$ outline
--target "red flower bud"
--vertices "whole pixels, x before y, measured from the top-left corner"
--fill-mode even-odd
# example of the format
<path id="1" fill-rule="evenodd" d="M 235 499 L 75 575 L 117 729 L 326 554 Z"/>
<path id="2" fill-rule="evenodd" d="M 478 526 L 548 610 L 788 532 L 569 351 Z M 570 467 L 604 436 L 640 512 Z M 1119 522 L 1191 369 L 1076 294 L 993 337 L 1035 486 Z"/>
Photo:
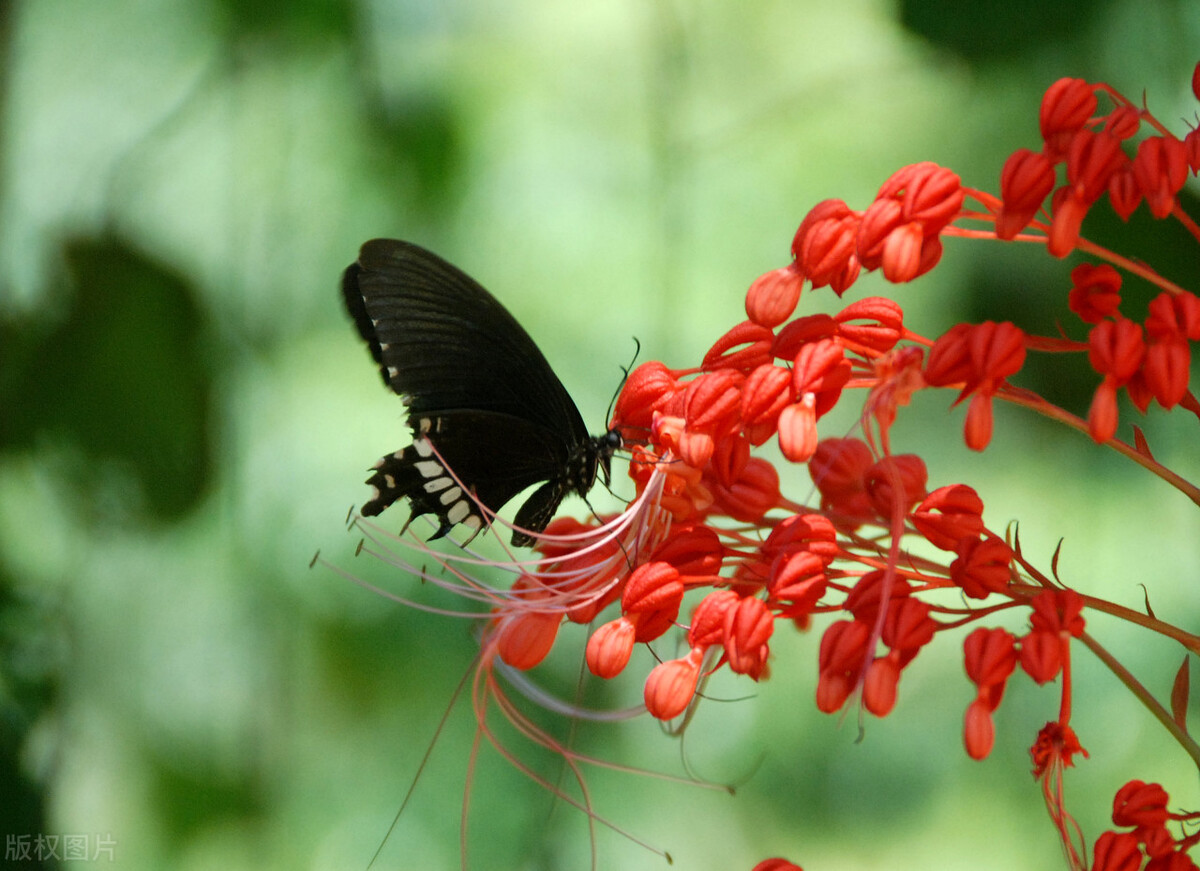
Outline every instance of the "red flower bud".
<path id="1" fill-rule="evenodd" d="M 968 597 L 983 599 L 992 593 L 1005 591 L 1012 578 L 1011 562 L 1014 554 L 1005 542 L 996 538 L 977 539 L 965 538 L 960 541 L 956 549 L 959 556 L 950 566 L 950 578 Z"/>
<path id="2" fill-rule="evenodd" d="M 1085 323 L 1095 324 L 1109 317 L 1116 315 L 1121 299 L 1120 291 L 1122 283 L 1121 274 L 1109 264 L 1098 264 L 1082 263 L 1072 269 L 1071 276 L 1072 286 L 1068 299 L 1069 306 Z"/>
<path id="3" fill-rule="evenodd" d="M 892 655 L 876 658 L 867 669 L 863 687 L 863 704 L 868 711 L 878 717 L 884 717 L 892 710 L 896 702 L 900 669 Z"/>
<path id="4" fill-rule="evenodd" d="M 1093 871 L 1138 871 L 1142 866 L 1143 858 L 1137 837 L 1130 833 L 1119 833 L 1105 830 L 1097 839 L 1094 848 L 1094 859 L 1091 867 Z"/>
<path id="5" fill-rule="evenodd" d="M 800 402 L 786 406 L 780 413 L 778 423 L 778 436 L 780 449 L 786 459 L 795 463 L 806 463 L 815 452 L 818 441 L 817 417 L 815 407 L 815 398 L 813 394 L 806 394 Z"/>
<path id="6" fill-rule="evenodd" d="M 977 698 L 968 706 L 964 720 L 964 745 L 968 754 L 972 759 L 981 760 L 987 757 L 994 745 L 995 729 L 991 710 L 986 703 Z"/>
<path id="7" fill-rule="evenodd" d="M 895 651 L 911 654 L 931 641 L 938 628 L 938 624 L 929 616 L 930 606 L 920 599 L 905 596 L 898 598 L 894 598 L 889 605 L 882 632 L 882 640 Z"/>
<path id="8" fill-rule="evenodd" d="M 792 386 L 793 374 L 790 370 L 771 364 L 764 364 L 754 369 L 747 377 L 742 388 L 740 415 L 743 429 L 752 445 L 761 445 L 773 435 L 780 411 L 796 397 Z"/>
<path id="9" fill-rule="evenodd" d="M 843 201 L 830 199 L 817 204 L 803 220 L 793 240 L 792 253 L 804 274 L 811 282 L 814 289 L 828 285 L 840 296 L 857 278 L 859 265 L 856 254 L 856 238 L 860 215 L 849 208 Z"/>
<path id="10" fill-rule="evenodd" d="M 964 641 L 964 664 L 969 679 L 979 687 L 1003 686 L 1014 670 L 1017 662 L 1016 639 L 1012 634 L 999 627 L 989 629 L 981 627 L 970 633 Z M 987 699 L 993 710 L 1001 698 L 997 695 Z"/>
<path id="11" fill-rule="evenodd" d="M 1169 799 L 1168 793 L 1157 783 L 1146 783 L 1140 780 L 1132 780 L 1121 787 L 1114 798 L 1112 819 L 1115 825 L 1125 827 L 1155 827 L 1163 825 L 1169 817 L 1167 806 Z"/>
<path id="12" fill-rule="evenodd" d="M 1122 141 L 1132 137 L 1139 131 L 1141 124 L 1141 112 L 1133 106 L 1126 105 L 1118 107 L 1111 112 L 1104 125 L 1104 129 Z"/>
<path id="13" fill-rule="evenodd" d="M 613 422 L 614 426 L 640 428 L 648 431 L 651 427 L 653 412 L 662 408 L 672 395 L 682 390 L 676 379 L 665 365 L 656 361 L 647 361 L 632 371 L 624 384 L 614 410 Z"/>
<path id="14" fill-rule="evenodd" d="M 1008 158 L 1002 171 L 1000 183 L 1002 206 L 995 222 L 995 232 L 999 239 L 1012 239 L 1030 223 L 1053 188 L 1055 181 L 1055 172 L 1050 160 L 1043 152 L 1034 152 L 1027 149 L 1019 149 Z"/>
<path id="15" fill-rule="evenodd" d="M 875 460 L 868 447 L 863 441 L 853 438 L 831 438 L 820 441 L 809 465 L 809 472 L 816 487 L 826 499 L 835 500 L 845 497 L 863 493 L 865 486 L 865 474 Z"/>
<path id="16" fill-rule="evenodd" d="M 785 551 L 772 562 L 768 589 L 772 599 L 790 604 L 789 615 L 794 616 L 796 612 L 811 610 L 824 594 L 827 586 L 827 577 L 824 572 L 826 563 L 815 554 L 805 551 Z"/>
<path id="17" fill-rule="evenodd" d="M 1187 149 L 1183 142 L 1172 136 L 1152 136 L 1140 142 L 1132 167 L 1133 174 L 1153 216 L 1160 219 L 1169 216 L 1175 205 L 1175 197 L 1186 181 L 1189 167 Z"/>
<path id="18" fill-rule="evenodd" d="M 927 470 L 924 461 L 913 453 L 883 457 L 870 468 L 865 477 L 865 489 L 872 505 L 881 518 L 891 518 L 895 501 L 899 499 L 901 509 L 905 514 L 926 495 Z"/>
<path id="19" fill-rule="evenodd" d="M 749 523 L 758 522 L 765 513 L 779 504 L 780 496 L 778 473 L 772 464 L 763 458 L 751 457 L 737 480 L 728 485 L 716 480 L 705 479 L 711 486 L 714 503 L 736 520 Z"/>
<path id="20" fill-rule="evenodd" d="M 756 597 L 744 597 L 733 607 L 725 611 L 724 646 L 730 669 L 736 673 L 749 675 L 757 681 L 766 663 L 769 651 L 768 643 L 773 631 L 774 623 L 773 616 L 764 602 Z"/>
<path id="21" fill-rule="evenodd" d="M 837 340 L 848 350 L 869 357 L 877 357 L 892 349 L 899 340 L 903 332 L 903 310 L 895 301 L 882 297 L 866 297 L 847 306 L 834 316 L 837 327 Z"/>
<path id="22" fill-rule="evenodd" d="M 827 565 L 838 555 L 837 532 L 832 522 L 822 514 L 808 513 L 789 516 L 777 524 L 761 547 L 762 554 L 771 559 L 784 552 L 801 550 L 815 554 Z"/>
<path id="23" fill-rule="evenodd" d="M 829 314 L 815 314 L 795 319 L 784 327 L 776 338 L 773 349 L 773 356 L 791 362 L 805 344 L 827 338 L 832 338 L 838 334 L 838 325 Z"/>
<path id="24" fill-rule="evenodd" d="M 1067 634 L 1077 638 L 1081 635 L 1085 627 L 1085 621 L 1082 615 L 1084 600 L 1082 596 L 1073 590 L 1055 590 L 1039 592 L 1031 602 L 1032 613 L 1029 621 L 1034 630 L 1048 632 Z"/>
<path id="25" fill-rule="evenodd" d="M 1181 339 L 1200 340 L 1200 298 L 1187 291 L 1177 294 L 1163 292 L 1150 302 L 1148 316 L 1145 323 L 1146 332 L 1155 339 Z"/>
<path id="26" fill-rule="evenodd" d="M 688 634 L 688 642 L 694 648 L 703 648 L 716 644 L 723 643 L 726 612 L 736 607 L 741 597 L 731 590 L 716 590 L 707 594 L 697 605 L 693 612 Z"/>
<path id="27" fill-rule="evenodd" d="M 1162 407 L 1169 409 L 1180 403 L 1187 393 L 1191 369 L 1190 346 L 1186 340 L 1179 339 L 1156 342 L 1148 346 L 1141 370 L 1141 374 L 1145 384 Z"/>
<path id="28" fill-rule="evenodd" d="M 1124 161 L 1113 173 L 1109 180 L 1108 189 L 1109 201 L 1114 211 L 1123 221 L 1127 221 L 1140 203 L 1143 196 L 1142 190 L 1133 172 L 1132 162 Z"/>
<path id="29" fill-rule="evenodd" d="M 1061 78 L 1047 89 L 1042 101 L 1039 118 L 1041 134 L 1046 146 L 1046 154 L 1052 161 L 1060 160 L 1074 133 L 1084 126 L 1096 110 L 1098 102 L 1092 87 L 1083 79 Z"/>
<path id="30" fill-rule="evenodd" d="M 1105 376 L 1118 386 L 1129 380 L 1141 365 L 1145 352 L 1142 328 L 1137 324 L 1125 318 L 1119 318 L 1113 321 L 1104 321 L 1093 327 L 1089 334 L 1088 358 L 1093 370 Z"/>
<path id="31" fill-rule="evenodd" d="M 917 222 L 924 228 L 925 236 L 934 237 L 959 214 L 964 200 L 960 177 L 952 171 L 931 162 L 925 161 L 901 168 L 882 185 L 875 200 L 894 199 L 902 203 L 902 218 L 904 223 Z"/>
<path id="32" fill-rule="evenodd" d="M 626 581 L 621 601 L 622 612 L 627 615 L 637 613 L 665 610 L 672 611 L 677 614 L 682 601 L 684 590 L 678 570 L 667 562 L 654 561 L 641 564 L 634 570 Z"/>
<path id="33" fill-rule="evenodd" d="M 819 653 L 819 674 L 854 672 L 861 668 L 871 631 L 866 624 L 857 620 L 840 620 L 831 624 L 822 636 Z"/>
<path id="34" fill-rule="evenodd" d="M 1068 186 L 1063 186 L 1056 191 L 1053 200 L 1053 216 L 1047 240 L 1047 252 L 1055 257 L 1063 258 L 1072 252 L 1077 244 L 1082 221 L 1090 205 L 1081 193 Z"/>
<path id="35" fill-rule="evenodd" d="M 985 530 L 982 519 L 983 503 L 976 492 L 967 485 L 957 484 L 941 487 L 929 494 L 913 512 L 911 519 L 918 531 L 935 546 L 943 550 L 954 551 L 960 539 L 968 537 L 977 538 Z"/>
<path id="36" fill-rule="evenodd" d="M 772 362 L 772 348 L 775 338 L 771 329 L 746 320 L 732 328 L 715 343 L 706 354 L 702 362 L 702 368 L 707 372 L 722 369 L 735 369 L 747 372 L 760 364 Z"/>
<path id="37" fill-rule="evenodd" d="M 1054 679 L 1061 669 L 1064 643 L 1057 633 L 1034 631 L 1021 638 L 1019 658 L 1022 669 L 1038 684 L 1044 684 Z"/>
<path id="38" fill-rule="evenodd" d="M 1106 191 L 1111 177 L 1128 159 L 1121 148 L 1120 140 L 1106 131 L 1095 132 L 1085 129 L 1078 131 L 1072 138 L 1067 157 L 1067 177 L 1073 191 L 1088 205 L 1093 203 Z"/>
<path id="39" fill-rule="evenodd" d="M 710 579 L 719 573 L 724 555 L 724 549 L 716 532 L 706 525 L 680 525 L 672 528 L 670 537 L 657 548 L 651 556 L 651 560 L 665 562 L 676 568 L 685 586 L 698 578 Z"/>

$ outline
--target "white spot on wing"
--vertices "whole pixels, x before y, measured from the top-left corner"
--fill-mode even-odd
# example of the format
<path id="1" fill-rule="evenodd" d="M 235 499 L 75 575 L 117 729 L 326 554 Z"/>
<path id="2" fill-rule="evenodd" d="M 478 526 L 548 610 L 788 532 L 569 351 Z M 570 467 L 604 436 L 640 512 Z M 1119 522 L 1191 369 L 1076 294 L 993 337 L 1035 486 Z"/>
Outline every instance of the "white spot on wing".
<path id="1" fill-rule="evenodd" d="M 433 452 L 432 444 L 426 439 L 419 439 L 413 443 L 413 447 L 418 455 L 424 458 L 427 458 L 431 456 Z"/>
<path id="2" fill-rule="evenodd" d="M 453 482 L 449 477 L 441 477 L 424 482 L 424 489 L 426 493 L 435 493 L 452 486 Z"/>
<path id="3" fill-rule="evenodd" d="M 455 486 L 445 492 L 439 497 L 439 501 L 444 505 L 448 505 L 453 502 L 460 499 L 462 492 L 461 488 Z"/>
<path id="4" fill-rule="evenodd" d="M 461 523 L 470 513 L 470 504 L 465 500 L 458 500 L 447 512 L 447 519 L 452 523 Z"/>
<path id="5" fill-rule="evenodd" d="M 422 476 L 426 478 L 432 478 L 441 475 L 444 470 L 441 464 L 435 460 L 426 460 L 414 463 L 415 467 Z"/>

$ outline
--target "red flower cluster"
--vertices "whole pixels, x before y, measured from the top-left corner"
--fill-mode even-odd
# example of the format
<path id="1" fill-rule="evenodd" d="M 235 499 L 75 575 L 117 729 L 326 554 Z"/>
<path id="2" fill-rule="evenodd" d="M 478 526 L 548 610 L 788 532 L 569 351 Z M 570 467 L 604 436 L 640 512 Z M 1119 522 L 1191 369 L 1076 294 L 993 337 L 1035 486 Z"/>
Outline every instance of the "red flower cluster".
<path id="1" fill-rule="evenodd" d="M 1200 839 L 1200 832 L 1176 838 L 1166 826 L 1169 821 L 1180 824 L 1193 823 L 1200 818 L 1200 813 L 1173 813 L 1168 810 L 1169 795 L 1160 784 L 1133 780 L 1120 787 L 1114 798 L 1112 820 L 1115 825 L 1128 831 L 1106 831 L 1097 838 L 1094 847 L 1092 871 L 1136 871 L 1143 868 L 1147 871 L 1196 871 L 1197 866 L 1188 853 Z"/>
<path id="2" fill-rule="evenodd" d="M 1050 196 L 1053 216 L 1048 231 L 1048 251 L 1061 258 L 1076 248 L 1083 219 L 1089 209 L 1107 193 L 1111 207 L 1125 221 L 1144 199 L 1153 217 L 1166 218 L 1177 209 L 1176 197 L 1190 173 L 1200 171 L 1200 133 L 1195 128 L 1181 140 L 1171 135 L 1151 115 L 1106 85 L 1093 85 L 1081 79 L 1061 78 L 1046 91 L 1039 116 L 1043 145 L 1042 151 L 1018 150 L 1007 161 L 1001 175 L 1002 206 L 996 218 L 996 236 L 1001 239 L 1013 239 L 1030 224 Z M 1144 122 L 1160 131 L 1140 141 L 1132 158 L 1122 146 L 1139 132 Z M 1098 90 L 1108 95 L 1115 105 L 1107 115 L 1098 115 Z M 1065 165 L 1065 182 L 1056 187 L 1056 168 Z"/>
<path id="3" fill-rule="evenodd" d="M 1192 343 L 1200 340 L 1200 298 L 1079 236 L 1085 214 L 1104 197 L 1123 219 L 1144 199 L 1154 218 L 1174 217 L 1200 238 L 1176 198 L 1188 174 L 1200 169 L 1200 132 L 1176 139 L 1150 114 L 1105 85 L 1064 78 L 1048 89 L 1040 109 L 1041 151 L 1015 151 L 1001 172 L 999 197 L 964 187 L 955 173 L 929 162 L 903 168 L 886 181 L 863 212 L 829 199 L 809 211 L 791 241 L 793 261 L 754 280 L 745 296 L 746 317 L 714 342 L 697 367 L 678 370 L 650 361 L 631 372 L 616 403 L 612 424 L 631 448 L 630 474 L 639 494 L 627 511 L 600 524 L 559 519 L 537 538 L 540 559 L 525 562 L 511 591 L 484 593 L 493 608 L 481 668 L 491 668 L 491 653 L 520 670 L 540 663 L 555 643 L 562 620 L 594 625 L 585 652 L 590 673 L 611 680 L 631 669 L 637 649 L 678 628 L 685 653 L 648 668 L 643 692 L 646 711 L 663 721 L 679 717 L 698 701 L 701 682 L 721 667 L 759 681 L 769 675 L 772 636 L 781 628 L 808 629 L 821 614 L 837 615 L 823 630 L 816 668 L 816 706 L 832 714 L 856 699 L 875 717 L 896 710 L 901 676 L 939 635 L 1011 608 L 1027 609 L 1030 629 L 1020 638 L 1003 628 L 978 625 L 963 642 L 965 672 L 976 692 L 966 708 L 963 737 L 970 758 L 988 757 L 995 741 L 994 715 L 1017 668 L 1039 685 L 1060 681 L 1059 716 L 1040 731 L 1033 746 L 1034 772 L 1073 866 L 1085 867 L 1064 802 L 1061 774 L 1083 750 L 1071 724 L 1073 644 L 1086 643 L 1084 608 L 1129 614 L 1102 600 L 1087 598 L 1027 562 L 1016 540 L 987 528 L 979 495 L 965 483 L 930 488 L 924 458 L 891 451 L 891 424 L 917 390 L 950 388 L 967 407 L 964 436 L 968 448 L 982 452 L 992 440 L 994 401 L 1027 406 L 1111 444 L 1200 503 L 1200 491 L 1157 463 L 1143 444 L 1116 443 L 1118 390 L 1145 413 L 1151 402 L 1200 412 L 1188 387 Z M 945 237 L 1042 240 L 1056 258 L 1080 248 L 1102 261 L 1074 267 L 1063 301 L 1090 329 L 1086 337 L 1034 336 L 1012 323 L 957 324 L 933 340 L 911 331 L 897 302 L 881 297 L 860 298 L 833 314 L 795 315 L 805 284 L 844 295 L 864 272 L 878 270 L 890 282 L 910 282 L 938 265 Z M 1113 821 L 1130 832 L 1107 832 L 1095 843 L 1095 869 L 1186 869 L 1193 839 L 1167 836 L 1164 822 L 1192 818 L 1168 813 L 1162 788 L 1133 781 L 1119 792 Z M 1013 384 L 1029 351 L 1084 354 L 1101 380 L 1085 420 Z M 820 500 L 812 506 L 785 496 L 779 469 L 757 449 L 773 441 L 786 463 L 805 465 Z M 821 419 L 854 391 L 862 391 L 862 438 L 820 437 Z M 1122 315 L 1122 272 L 1135 274 L 1160 288 L 1140 323 Z M 1150 616 L 1138 622 L 1199 647 L 1200 641 Z M 1154 130 L 1129 153 L 1130 141 L 1147 125 Z M 770 859 L 757 868 L 795 868 L 783 859 Z M 954 604 L 933 591 L 957 590 Z M 1101 95 L 1114 107 L 1097 115 Z"/>

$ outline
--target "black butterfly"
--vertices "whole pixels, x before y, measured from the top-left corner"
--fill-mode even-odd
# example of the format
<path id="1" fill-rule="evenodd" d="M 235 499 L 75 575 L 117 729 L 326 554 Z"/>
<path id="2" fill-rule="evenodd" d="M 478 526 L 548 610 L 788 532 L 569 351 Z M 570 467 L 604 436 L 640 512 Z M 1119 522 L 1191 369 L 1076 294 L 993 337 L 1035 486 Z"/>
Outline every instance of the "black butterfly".
<path id="1" fill-rule="evenodd" d="M 571 398 L 529 335 L 497 300 L 462 271 L 422 247 L 396 240 L 376 239 L 363 244 L 358 259 L 343 273 L 342 288 L 347 308 L 380 367 L 384 382 L 405 400 L 414 443 L 379 460 L 367 481 L 376 491 L 360 512 L 373 517 L 403 496 L 411 500 L 411 519 L 433 513 L 441 523 L 432 538 L 439 538 L 460 522 L 477 530 L 488 523 L 478 504 L 494 512 L 527 487 L 545 481 L 516 512 L 515 525 L 539 533 L 549 523 L 562 499 L 572 490 L 585 497 L 600 472 L 607 484 L 611 457 L 622 442 L 616 430 L 592 438 Z M 513 546 L 532 545 L 533 537 L 514 530 Z M 455 477 L 475 495 L 473 499 L 455 483 Z"/>

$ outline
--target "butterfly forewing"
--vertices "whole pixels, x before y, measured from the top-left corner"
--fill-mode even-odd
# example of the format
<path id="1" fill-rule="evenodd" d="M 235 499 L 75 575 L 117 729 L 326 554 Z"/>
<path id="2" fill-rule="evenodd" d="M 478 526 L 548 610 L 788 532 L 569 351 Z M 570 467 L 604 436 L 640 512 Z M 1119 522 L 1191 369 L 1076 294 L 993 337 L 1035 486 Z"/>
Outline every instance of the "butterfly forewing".
<path id="1" fill-rule="evenodd" d="M 346 271 L 343 288 L 349 306 L 380 365 L 386 384 L 406 398 L 413 413 L 435 410 L 474 408 L 502 412 L 540 423 L 557 432 L 565 422 L 571 441 L 585 440 L 589 435 L 573 401 L 532 339 L 500 303 L 465 273 L 423 248 L 402 241 L 377 239 L 363 245 L 358 262 Z"/>

